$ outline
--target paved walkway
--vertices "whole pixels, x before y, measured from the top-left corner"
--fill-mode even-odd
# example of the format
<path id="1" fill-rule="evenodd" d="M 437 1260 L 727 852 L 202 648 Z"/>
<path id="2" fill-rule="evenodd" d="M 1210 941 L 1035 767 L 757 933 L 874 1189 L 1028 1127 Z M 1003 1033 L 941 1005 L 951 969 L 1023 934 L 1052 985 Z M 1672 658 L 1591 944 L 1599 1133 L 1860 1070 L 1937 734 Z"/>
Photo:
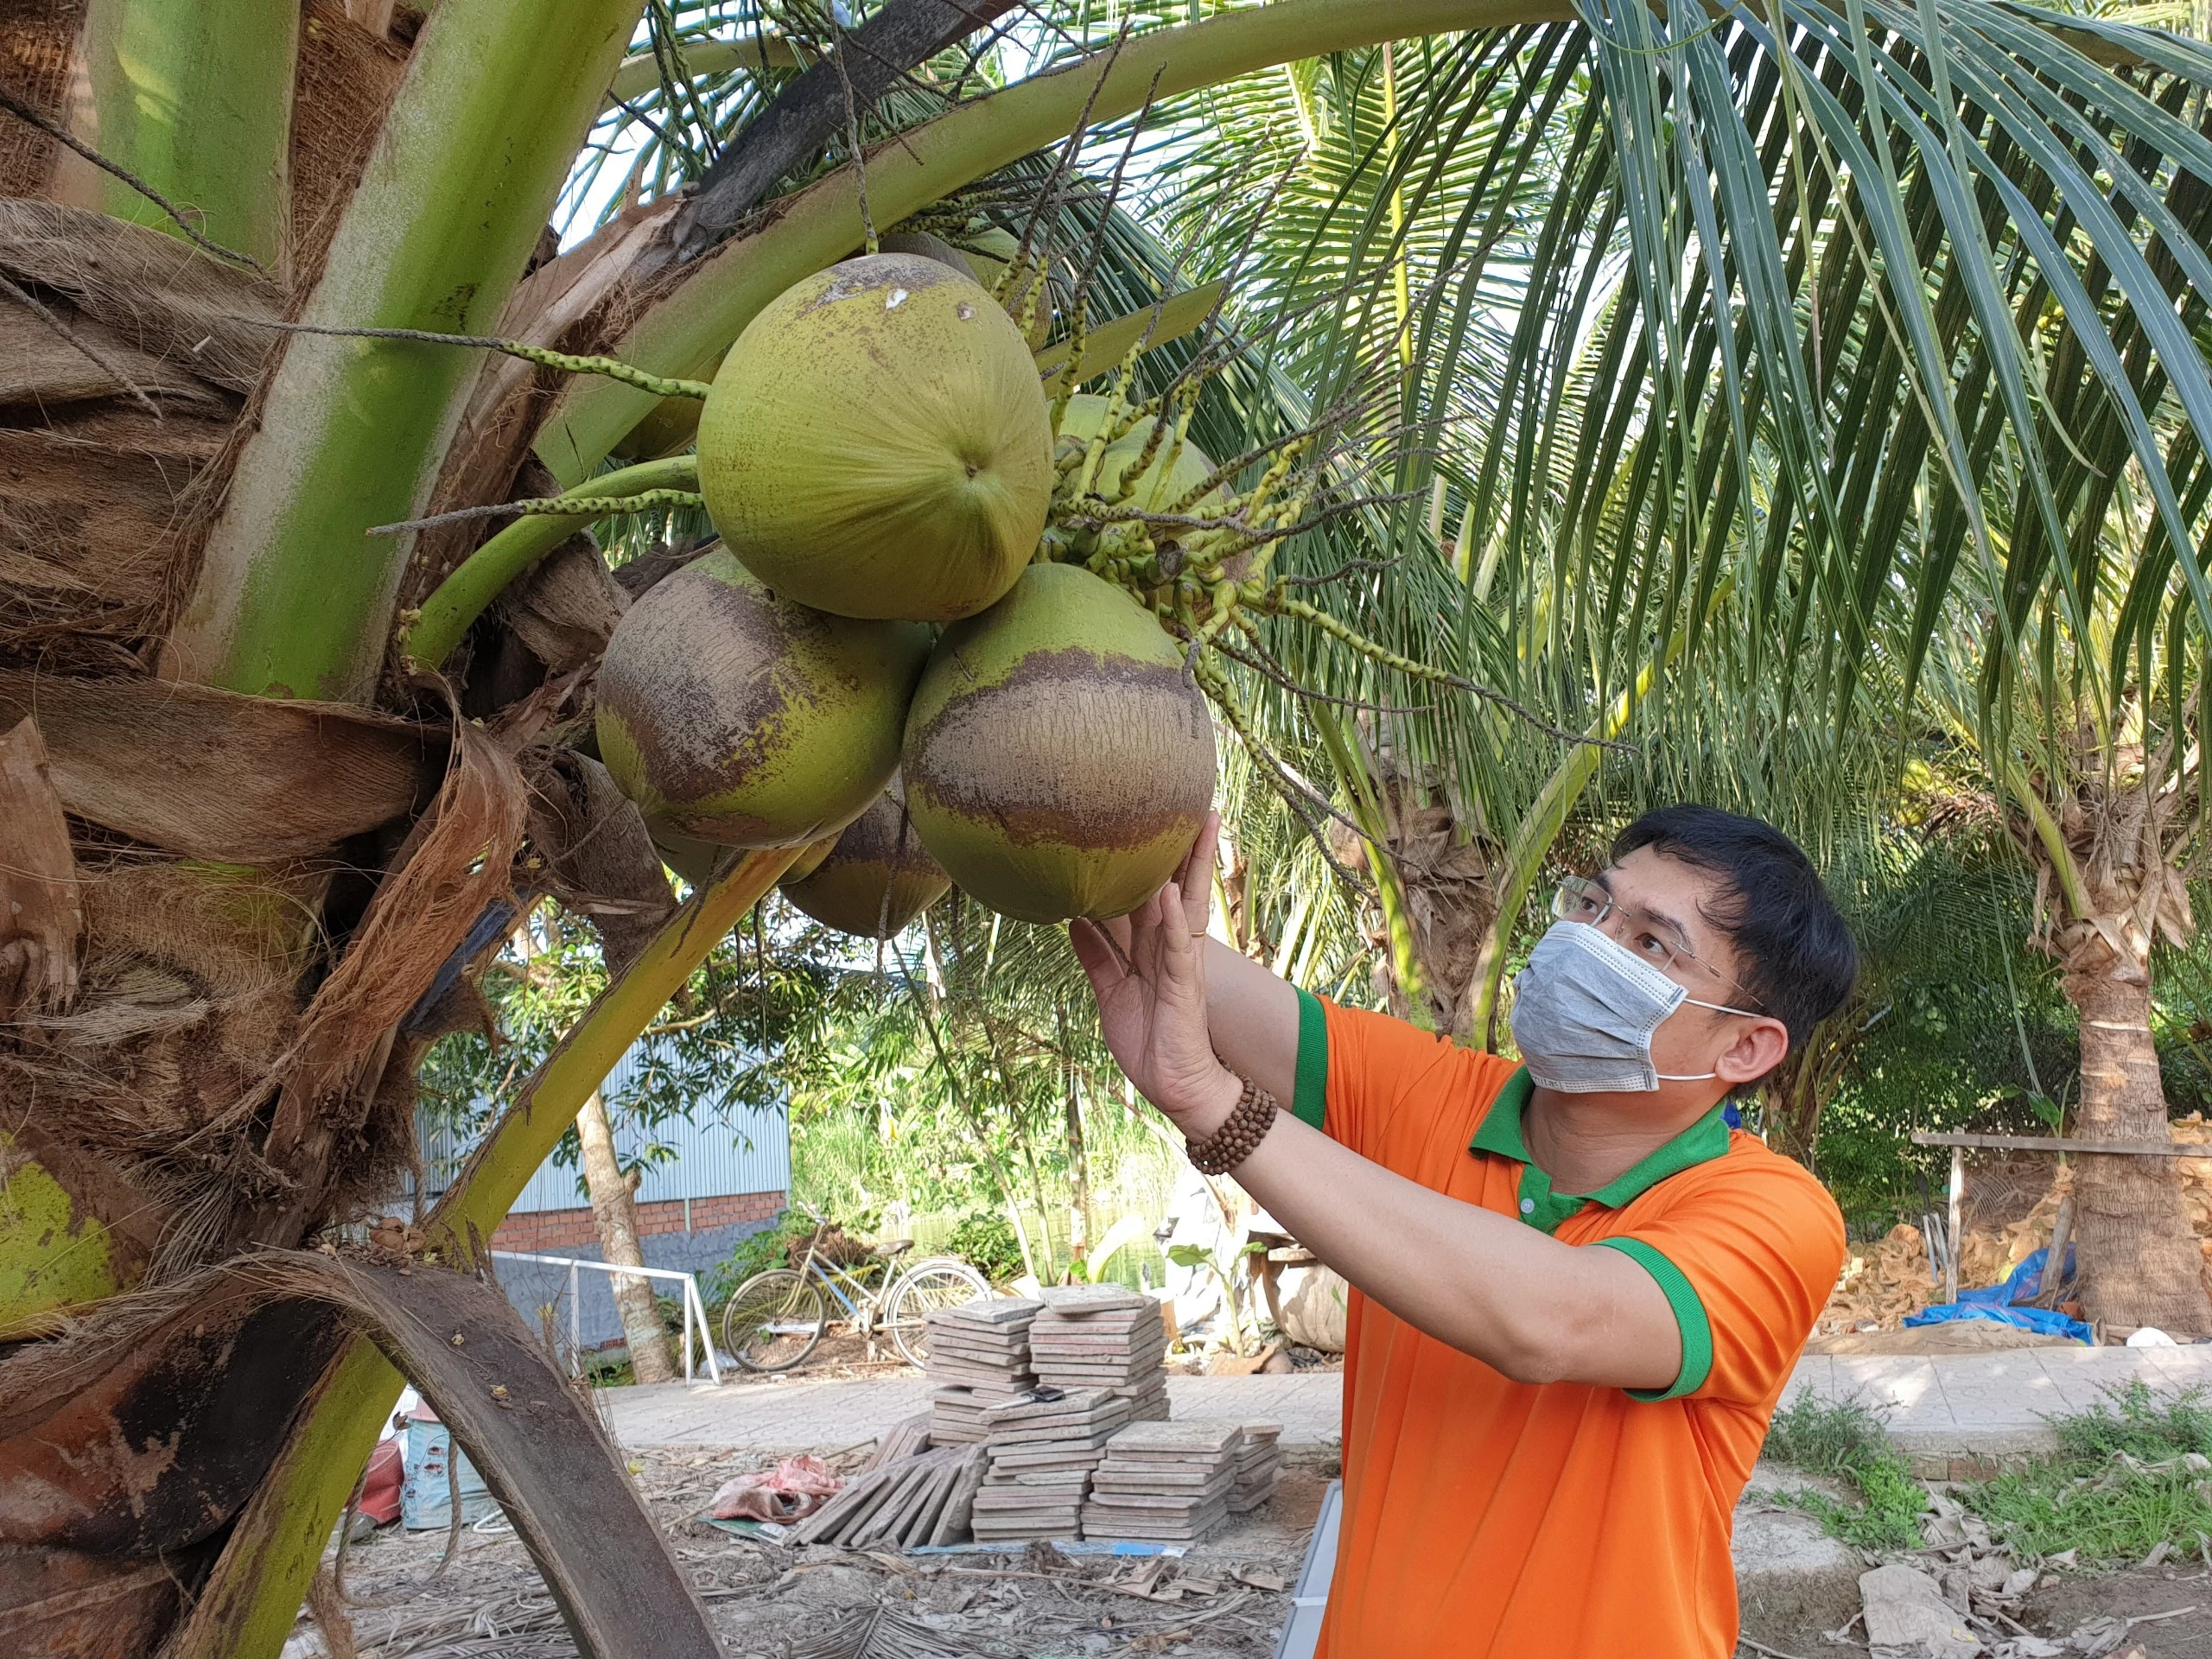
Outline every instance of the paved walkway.
<path id="1" fill-rule="evenodd" d="M 2162 1349 L 2062 1347 L 2013 1350 L 1980 1355 L 1912 1356 L 1806 1356 L 1799 1361 L 1791 1390 L 1808 1388 L 1832 1398 L 1858 1397 L 1882 1413 L 1891 1439 L 1919 1464 L 2034 1455 L 2056 1449 L 2048 1417 L 2094 1408 L 2109 1389 L 2137 1377 L 2162 1393 L 2194 1386 L 2212 1389 L 2212 1344 Z"/>
<path id="2" fill-rule="evenodd" d="M 1890 1436 L 1928 1475 L 1952 1472 L 1947 1463 L 2033 1455 L 2056 1448 L 2047 1416 L 2094 1407 L 2107 1389 L 2138 1376 L 2158 1390 L 2212 1384 L 2212 1344 L 2173 1349 L 2056 1348 L 1948 1356 L 1808 1356 L 1800 1360 L 1791 1387 L 1835 1398 L 1857 1397 L 1884 1414 Z M 613 1389 L 605 1395 L 618 1437 L 626 1445 L 693 1444 L 779 1451 L 855 1446 L 872 1440 L 893 1421 L 927 1408 L 928 1387 L 914 1376 L 855 1381 L 808 1380 L 803 1373 L 791 1378 L 693 1388 L 675 1384 Z M 1313 1372 L 1281 1376 L 1170 1376 L 1168 1385 L 1173 1416 L 1280 1421 L 1286 1447 L 1328 1446 L 1339 1436 L 1341 1373 Z"/>

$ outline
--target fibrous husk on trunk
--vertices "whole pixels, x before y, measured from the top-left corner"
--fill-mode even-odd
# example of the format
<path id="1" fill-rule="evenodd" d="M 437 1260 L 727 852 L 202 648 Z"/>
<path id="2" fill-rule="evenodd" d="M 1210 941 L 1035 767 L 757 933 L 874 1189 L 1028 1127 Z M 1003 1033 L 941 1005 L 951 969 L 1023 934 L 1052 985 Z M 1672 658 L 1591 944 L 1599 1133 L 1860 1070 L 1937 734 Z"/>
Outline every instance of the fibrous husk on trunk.
<path id="1" fill-rule="evenodd" d="M 444 733 L 344 705 L 251 697 L 209 688 L 137 679 L 76 680 L 0 670 L 0 723 L 37 715 L 61 802 L 71 814 L 156 848 L 210 861 L 264 864 L 327 854 L 342 841 L 415 812 L 429 801 L 447 758 Z"/>
<path id="2" fill-rule="evenodd" d="M 27 717 L 0 738 L 0 1024 L 65 1009 L 75 995 L 83 924 L 76 868 L 67 827 L 36 721 Z"/>
<path id="3" fill-rule="evenodd" d="M 424 8 L 386 5 L 392 26 L 375 32 L 361 25 L 345 0 L 305 0 L 297 54 L 289 173 L 291 197 L 289 270 L 294 289 L 303 293 L 317 277 L 344 206 L 353 194 L 405 69 Z"/>
<path id="4" fill-rule="evenodd" d="M 2074 1132 L 2086 1141 L 2158 1141 L 2169 1139 L 2167 1101 L 2152 1031 L 2152 947 L 2156 936 L 2183 945 L 2195 931 L 2181 856 L 2190 838 L 2190 766 L 2176 768 L 2171 753 L 2122 745 L 2107 749 L 2086 727 L 2077 739 L 2078 778 L 2074 787 L 2058 791 L 2053 815 L 2073 867 L 2071 885 L 2060 881 L 2051 850 L 2031 832 L 2015 831 L 2037 861 L 2038 941 L 2063 963 L 2062 990 L 2079 1014 L 2082 1096 L 2073 1115 Z M 2175 1164 L 2139 1156 L 2087 1154 L 2078 1160 L 2075 1221 L 2083 1311 L 2089 1319 L 2120 1326 L 2155 1325 L 2176 1335 L 2212 1333 L 2212 1307 Z"/>
<path id="5" fill-rule="evenodd" d="M 619 975 L 649 943 L 677 908 L 659 855 L 636 805 L 620 792 L 602 765 L 572 750 L 545 747 L 528 750 L 518 759 L 530 792 L 530 838 L 550 866 L 555 893 L 568 907 L 587 917 L 599 934 L 609 976 Z"/>
<path id="6" fill-rule="evenodd" d="M 0 200 L 0 272 L 38 302 L 45 315 L 0 295 L 0 352 L 31 417 L 0 425 L 0 651 L 56 667 L 134 670 L 148 640 L 162 631 L 183 588 L 239 411 L 278 337 L 257 322 L 283 315 L 284 296 L 269 283 L 159 232 L 45 200 Z"/>
<path id="7" fill-rule="evenodd" d="M 413 1146 L 411 1092 L 400 1090 L 407 1107 L 404 1123 L 373 1122 L 372 1107 L 392 1094 L 378 1089 L 402 1019 L 431 988 L 440 967 L 464 944 L 478 918 L 496 901 L 512 901 L 511 871 L 526 826 L 526 793 L 514 762 L 490 740 L 465 721 L 455 724 L 453 762 L 435 807 L 417 824 L 393 868 L 384 876 L 343 956 L 312 1001 L 279 1067 L 276 1109 L 260 1155 L 279 1187 L 232 1241 L 291 1245 L 333 1217 L 346 1192 L 365 1201 L 382 1198 L 394 1149 Z"/>
<path id="8" fill-rule="evenodd" d="M 492 620 L 509 631 L 539 660 L 549 675 L 566 674 L 598 660 L 630 602 L 630 595 L 613 578 L 599 548 L 586 536 L 577 535 L 560 545 L 524 577 L 504 590 L 491 607 Z"/>
<path id="9" fill-rule="evenodd" d="M 1497 911 L 1492 847 L 1463 823 L 1449 804 L 1434 801 L 1425 780 L 1404 775 L 1387 749 L 1368 762 L 1387 829 L 1382 842 L 1405 894 L 1415 959 L 1424 976 L 1425 1014 L 1435 1030 L 1451 1033 L 1460 1043 L 1483 1045 L 1489 1034 L 1467 1028 L 1477 998 L 1477 973 Z M 1413 1000 L 1398 981 L 1385 922 L 1379 908 L 1370 903 L 1363 909 L 1363 931 L 1374 948 L 1373 985 L 1391 1011 L 1403 1019 L 1415 1014 Z M 1344 823 L 1332 822 L 1326 831 L 1332 852 L 1350 869 L 1363 869 L 1370 856 L 1365 841 Z"/>
<path id="10" fill-rule="evenodd" d="M 257 870 L 174 861 L 130 849 L 95 849 L 80 866 L 86 942 L 77 1001 L 68 1010 L 0 1036 L 0 1099 L 6 1099 L 10 1162 L 33 1166 L 64 1193 L 79 1251 L 104 1250 L 111 1287 L 124 1289 L 143 1279 L 166 1249 L 172 1268 L 200 1260 L 195 1224 L 251 1160 L 252 1103 L 266 1098 L 267 1079 L 289 1043 L 301 1008 L 302 981 L 316 951 L 315 915 L 326 880 L 300 865 Z"/>

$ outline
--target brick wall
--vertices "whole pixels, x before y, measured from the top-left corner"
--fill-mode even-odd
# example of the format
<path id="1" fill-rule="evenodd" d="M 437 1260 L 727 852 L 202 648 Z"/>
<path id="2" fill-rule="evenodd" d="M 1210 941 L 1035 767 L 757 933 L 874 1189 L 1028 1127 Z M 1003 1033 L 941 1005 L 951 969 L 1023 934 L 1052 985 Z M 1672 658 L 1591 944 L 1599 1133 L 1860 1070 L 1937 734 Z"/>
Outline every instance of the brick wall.
<path id="1" fill-rule="evenodd" d="M 690 1200 L 688 1228 L 685 1203 L 682 1199 L 645 1203 L 635 1206 L 640 1238 L 658 1235 L 712 1230 L 739 1224 L 772 1221 L 785 1209 L 788 1197 L 782 1191 L 698 1198 Z M 497 1249 L 537 1254 L 568 1254 L 587 1249 L 596 1255 L 597 1236 L 588 1206 L 558 1211 L 512 1213 L 502 1221 L 492 1238 L 492 1247 Z"/>

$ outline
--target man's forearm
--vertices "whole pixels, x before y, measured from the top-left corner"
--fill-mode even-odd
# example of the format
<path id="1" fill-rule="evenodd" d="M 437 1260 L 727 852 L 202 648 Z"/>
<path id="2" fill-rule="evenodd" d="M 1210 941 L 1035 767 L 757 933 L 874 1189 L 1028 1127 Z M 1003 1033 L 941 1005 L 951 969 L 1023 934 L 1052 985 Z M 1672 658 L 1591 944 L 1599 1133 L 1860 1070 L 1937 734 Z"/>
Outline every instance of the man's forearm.
<path id="1" fill-rule="evenodd" d="M 1288 982 L 1214 938 L 1201 941 L 1206 983 L 1208 1030 L 1215 1052 L 1227 1067 L 1273 1095 L 1287 1109 L 1294 1101 L 1300 1023 L 1297 993 Z"/>
<path id="2" fill-rule="evenodd" d="M 1523 1382 L 1572 1381 L 1617 1387 L 1664 1389 L 1673 1382 L 1681 1365 L 1680 1333 L 1664 1294 L 1644 1269 L 1620 1252 L 1568 1246 L 1521 1222 L 1435 1192 L 1357 1155 L 1285 1113 L 1234 1177 L 1274 1219 L 1355 1287 L 1415 1328 Z"/>

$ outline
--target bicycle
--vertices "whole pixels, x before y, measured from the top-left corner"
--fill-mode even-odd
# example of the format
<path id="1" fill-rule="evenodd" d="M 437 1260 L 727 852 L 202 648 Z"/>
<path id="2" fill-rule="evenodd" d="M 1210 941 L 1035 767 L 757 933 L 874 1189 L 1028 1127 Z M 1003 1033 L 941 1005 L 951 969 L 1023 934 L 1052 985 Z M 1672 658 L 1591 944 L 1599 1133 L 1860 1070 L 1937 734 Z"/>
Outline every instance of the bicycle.
<path id="1" fill-rule="evenodd" d="M 942 1256 L 919 1260 L 894 1275 L 890 1261 L 912 1248 L 912 1240 L 894 1240 L 877 1247 L 877 1259 L 852 1270 L 821 1259 L 817 1249 L 829 1223 L 810 1209 L 818 1224 L 798 1267 L 766 1270 L 747 1280 L 731 1294 L 721 1315 L 722 1346 L 744 1370 L 765 1374 L 788 1371 L 804 1362 L 817 1345 L 830 1316 L 827 1295 L 841 1305 L 855 1331 L 873 1345 L 877 1331 L 887 1332 L 899 1353 L 918 1367 L 926 1361 L 925 1322 L 928 1313 L 991 1295 L 990 1287 L 981 1273 L 960 1258 Z M 866 1277 L 880 1270 L 882 1281 L 871 1287 Z"/>

